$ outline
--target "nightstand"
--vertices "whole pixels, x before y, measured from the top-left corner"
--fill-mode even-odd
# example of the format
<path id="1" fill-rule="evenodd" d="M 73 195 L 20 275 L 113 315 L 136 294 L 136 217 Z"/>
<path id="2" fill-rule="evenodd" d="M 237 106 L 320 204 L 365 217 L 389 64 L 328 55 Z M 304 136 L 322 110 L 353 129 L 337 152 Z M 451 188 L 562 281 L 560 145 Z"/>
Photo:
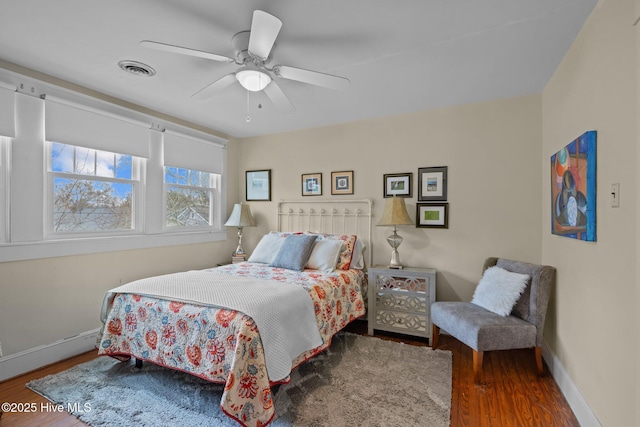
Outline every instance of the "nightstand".
<path id="1" fill-rule="evenodd" d="M 423 337 L 431 339 L 432 325 L 430 315 L 430 306 L 435 301 L 436 269 L 430 268 L 418 268 L 406 267 L 402 269 L 391 269 L 386 266 L 378 265 L 368 269 L 368 334 L 373 335 L 375 329 Z"/>

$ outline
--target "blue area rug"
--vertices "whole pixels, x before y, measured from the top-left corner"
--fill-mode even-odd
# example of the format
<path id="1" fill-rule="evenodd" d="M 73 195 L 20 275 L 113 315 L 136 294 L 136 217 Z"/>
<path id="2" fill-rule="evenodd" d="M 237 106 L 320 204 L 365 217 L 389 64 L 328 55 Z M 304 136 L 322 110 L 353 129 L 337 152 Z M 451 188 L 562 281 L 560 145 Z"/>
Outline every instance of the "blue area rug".
<path id="1" fill-rule="evenodd" d="M 331 347 L 327 351 L 302 365 L 292 372 L 290 383 L 279 386 L 275 391 L 274 400 L 277 415 L 271 425 L 275 427 L 304 426 L 421 426 L 440 427 L 449 425 L 451 397 L 451 352 L 420 347 L 347 333 L 339 333 L 333 340 Z M 185 373 L 174 371 L 146 362 L 142 369 L 137 369 L 133 361 L 122 363 L 108 357 L 100 357 L 60 373 L 31 381 L 27 387 L 55 403 L 63 406 L 84 422 L 94 427 L 134 426 L 138 427 L 181 426 L 206 426 L 235 427 L 239 424 L 228 417 L 218 408 L 224 385 L 210 383 Z"/>

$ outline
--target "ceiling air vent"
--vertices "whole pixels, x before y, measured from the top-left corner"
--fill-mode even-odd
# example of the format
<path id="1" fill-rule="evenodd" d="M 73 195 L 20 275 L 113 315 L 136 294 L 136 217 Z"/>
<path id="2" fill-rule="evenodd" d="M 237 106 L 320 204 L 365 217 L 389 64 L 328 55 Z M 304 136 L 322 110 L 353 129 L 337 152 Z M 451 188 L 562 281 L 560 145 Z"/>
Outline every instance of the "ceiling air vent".
<path id="1" fill-rule="evenodd" d="M 156 74 L 156 71 L 151 67 L 147 65 L 140 62 L 127 60 L 123 60 L 118 63 L 119 67 L 126 72 L 139 76 L 146 77 L 150 77 Z"/>

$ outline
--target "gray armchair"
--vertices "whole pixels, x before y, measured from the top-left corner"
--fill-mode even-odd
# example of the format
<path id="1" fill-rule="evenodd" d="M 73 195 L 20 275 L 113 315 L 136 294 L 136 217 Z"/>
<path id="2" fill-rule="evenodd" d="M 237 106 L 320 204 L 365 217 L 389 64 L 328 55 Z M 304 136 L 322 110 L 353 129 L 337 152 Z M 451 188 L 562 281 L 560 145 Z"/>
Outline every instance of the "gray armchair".
<path id="1" fill-rule="evenodd" d="M 528 274 L 531 278 L 512 310 L 510 315 L 503 317 L 470 302 L 434 302 L 431 307 L 431 314 L 433 327 L 432 340 L 432 347 L 437 348 L 440 328 L 473 349 L 473 364 L 475 383 L 481 382 L 482 375 L 483 355 L 485 351 L 534 348 L 537 373 L 543 374 L 542 353 L 542 335 L 550 294 L 555 281 L 555 267 L 538 265 L 498 258 L 488 258 L 484 264 L 483 271 L 495 265 L 509 271 L 524 274 Z"/>

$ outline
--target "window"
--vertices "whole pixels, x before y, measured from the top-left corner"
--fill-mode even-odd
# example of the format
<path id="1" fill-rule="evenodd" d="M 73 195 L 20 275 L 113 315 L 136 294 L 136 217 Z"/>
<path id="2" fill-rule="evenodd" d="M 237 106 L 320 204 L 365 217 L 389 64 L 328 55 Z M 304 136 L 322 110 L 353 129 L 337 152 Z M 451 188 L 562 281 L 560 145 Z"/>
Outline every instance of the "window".
<path id="1" fill-rule="evenodd" d="M 137 192 L 139 186 L 137 168 L 138 159 L 133 156 L 54 142 L 49 144 L 49 190 L 50 197 L 49 210 L 50 232 L 58 234 L 63 233 L 96 233 L 120 231 L 131 231 L 136 229 L 135 213 L 136 203 L 139 198 Z"/>
<path id="2" fill-rule="evenodd" d="M 213 173 L 183 168 L 166 166 L 164 170 L 165 196 L 165 226 L 169 228 L 185 228 L 210 227 L 219 228 L 218 210 L 216 205 L 219 198 L 220 175 Z"/>
<path id="3" fill-rule="evenodd" d="M 194 231 L 200 229 L 210 231 L 224 231 L 221 218 L 222 212 L 222 196 L 221 185 L 226 155 L 226 151 L 220 145 L 191 136 L 170 131 L 165 131 L 163 138 L 164 182 L 165 219 L 164 230 L 171 231 Z"/>
<path id="4" fill-rule="evenodd" d="M 42 82 L 43 92 L 38 97 L 12 89 L 4 90 L 0 81 L 0 262 L 218 241 L 228 238 L 221 219 L 225 206 L 226 140 L 169 123 L 159 122 L 145 114 L 82 96 L 76 96 Z M 184 222 L 167 225 L 166 210 L 167 192 L 189 209 L 183 213 Z M 165 165 L 175 168 L 175 180 L 165 184 Z M 64 99 L 55 98 L 56 94 L 64 95 Z"/>

